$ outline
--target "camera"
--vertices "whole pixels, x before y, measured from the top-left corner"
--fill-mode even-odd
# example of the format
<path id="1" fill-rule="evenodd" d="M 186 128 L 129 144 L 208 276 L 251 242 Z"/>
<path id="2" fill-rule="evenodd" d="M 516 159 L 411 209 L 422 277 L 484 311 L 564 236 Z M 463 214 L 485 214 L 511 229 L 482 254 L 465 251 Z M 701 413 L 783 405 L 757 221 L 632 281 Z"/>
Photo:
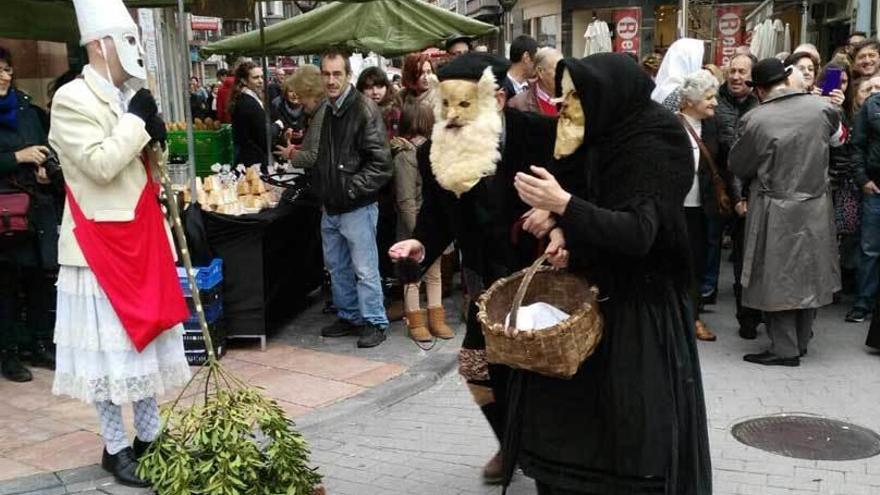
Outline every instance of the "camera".
<path id="1" fill-rule="evenodd" d="M 48 150 L 46 159 L 42 166 L 46 171 L 47 175 L 51 177 L 52 176 L 57 173 L 61 171 L 59 159 L 56 152 L 52 148 L 47 147 Z"/>

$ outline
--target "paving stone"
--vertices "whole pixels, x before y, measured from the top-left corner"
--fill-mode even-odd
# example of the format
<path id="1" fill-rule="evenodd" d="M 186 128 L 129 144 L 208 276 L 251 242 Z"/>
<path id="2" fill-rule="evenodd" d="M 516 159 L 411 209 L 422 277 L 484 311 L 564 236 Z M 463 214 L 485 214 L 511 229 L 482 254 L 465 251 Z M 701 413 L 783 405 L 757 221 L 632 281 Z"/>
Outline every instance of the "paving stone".
<path id="1" fill-rule="evenodd" d="M 0 495 L 7 495 L 23 493 L 43 489 L 45 489 L 61 485 L 59 478 L 54 473 L 44 473 L 36 475 L 0 482 Z"/>

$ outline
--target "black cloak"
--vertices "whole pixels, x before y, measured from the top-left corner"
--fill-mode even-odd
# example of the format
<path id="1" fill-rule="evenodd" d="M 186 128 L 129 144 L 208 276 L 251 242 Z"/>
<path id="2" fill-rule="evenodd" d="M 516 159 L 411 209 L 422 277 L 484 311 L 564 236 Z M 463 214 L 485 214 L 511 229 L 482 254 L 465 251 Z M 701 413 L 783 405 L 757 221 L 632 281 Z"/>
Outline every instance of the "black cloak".
<path id="1" fill-rule="evenodd" d="M 554 168 L 561 185 L 574 196 L 558 222 L 565 232 L 573 270 L 582 273 L 600 289 L 600 308 L 605 320 L 605 334 L 598 348 L 570 381 L 522 372 L 522 399 L 510 430 L 519 433 L 507 446 L 518 452 L 518 461 L 526 474 L 549 486 L 581 493 L 609 495 L 626 494 L 711 495 L 711 472 L 706 417 L 699 363 L 688 299 L 689 252 L 682 205 L 693 179 L 692 152 L 688 137 L 675 116 L 649 99 L 654 84 L 626 54 L 599 54 L 580 60 L 567 58 L 557 66 L 557 88 L 564 68 L 568 68 L 584 108 L 587 123 L 584 143 L 573 156 L 558 162 Z"/>

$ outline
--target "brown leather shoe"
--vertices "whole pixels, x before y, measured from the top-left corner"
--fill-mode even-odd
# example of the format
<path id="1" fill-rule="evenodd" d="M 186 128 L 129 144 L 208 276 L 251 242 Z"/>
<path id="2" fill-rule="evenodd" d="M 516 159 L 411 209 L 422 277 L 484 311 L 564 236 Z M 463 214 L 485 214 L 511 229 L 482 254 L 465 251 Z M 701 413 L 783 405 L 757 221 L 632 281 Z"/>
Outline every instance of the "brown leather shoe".
<path id="1" fill-rule="evenodd" d="M 428 327 L 431 335 L 441 339 L 450 339 L 454 338 L 455 334 L 454 330 L 448 326 L 445 320 L 445 311 L 443 307 L 428 308 L 427 312 L 428 322 Z"/>
<path id="2" fill-rule="evenodd" d="M 696 320 L 695 324 L 695 328 L 696 338 L 703 341 L 716 341 L 717 339 L 716 335 L 700 320 Z"/>
<path id="3" fill-rule="evenodd" d="M 503 459 L 500 451 L 498 451 L 489 461 L 485 466 L 483 472 L 483 479 L 486 484 L 500 484 L 503 480 Z"/>
<path id="4" fill-rule="evenodd" d="M 423 310 L 419 310 L 414 312 L 407 312 L 405 317 L 410 338 L 418 342 L 432 342 L 432 336 L 428 328 L 426 318 L 426 312 Z"/>

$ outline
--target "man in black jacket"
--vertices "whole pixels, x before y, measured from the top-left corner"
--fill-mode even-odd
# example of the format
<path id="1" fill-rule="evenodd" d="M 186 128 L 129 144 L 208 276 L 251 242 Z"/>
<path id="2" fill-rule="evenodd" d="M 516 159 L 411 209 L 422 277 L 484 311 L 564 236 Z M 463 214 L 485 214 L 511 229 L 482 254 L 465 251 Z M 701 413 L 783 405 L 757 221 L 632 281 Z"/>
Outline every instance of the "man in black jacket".
<path id="1" fill-rule="evenodd" d="M 528 88 L 529 82 L 535 75 L 535 64 L 534 60 L 538 49 L 538 44 L 536 40 L 526 35 L 520 35 L 512 41 L 510 48 L 510 58 L 511 64 L 506 76 L 502 84 L 504 90 L 508 101 Z"/>
<path id="2" fill-rule="evenodd" d="M 737 127 L 741 117 L 760 103 L 747 84 L 751 79 L 751 70 L 756 61 L 752 55 L 741 54 L 735 56 L 730 62 L 727 81 L 719 89 L 715 121 L 718 131 L 719 153 L 718 163 L 726 168 L 727 155 L 735 140 Z M 731 174 L 732 187 L 728 189 L 732 194 L 731 200 L 735 206 L 736 217 L 733 221 L 734 290 L 736 301 L 736 315 L 740 325 L 739 334 L 743 339 L 756 339 L 757 332 L 756 328 L 761 323 L 762 317 L 760 311 L 742 306 L 742 287 L 740 280 L 742 270 L 745 221 L 748 193 L 742 182 Z M 717 269 L 715 280 L 717 285 Z M 720 228 L 717 233 L 720 237 Z"/>
<path id="3" fill-rule="evenodd" d="M 465 378 L 476 403 L 482 410 L 499 441 L 503 439 L 506 417 L 506 393 L 509 368 L 486 362 L 485 342 L 477 317 L 476 300 L 492 283 L 531 262 L 538 250 L 534 239 L 517 233 L 514 225 L 529 209 L 517 196 L 512 182 L 516 172 L 527 171 L 530 165 L 546 165 L 552 157 L 556 120 L 507 108 L 505 91 L 496 81 L 504 81 L 508 64 L 505 59 L 484 53 L 471 52 L 458 57 L 440 69 L 437 104 L 442 105 L 443 119 L 435 123 L 432 139 L 420 147 L 418 159 L 423 179 L 423 201 L 412 238 L 396 244 L 388 251 L 392 259 L 410 258 L 419 261 L 424 272 L 453 240 L 459 245 L 468 293 L 473 296 L 469 306 L 466 332 L 459 358 L 459 372 Z M 486 482 L 500 482 L 502 477 L 502 460 L 499 452 L 487 465 L 483 474 Z M 549 218 L 545 211 L 528 215 L 535 223 L 537 217 Z"/>
<path id="4" fill-rule="evenodd" d="M 378 192 L 392 176 L 392 163 L 381 112 L 377 106 L 354 88 L 351 83 L 351 68 L 348 58 L 339 51 L 325 53 L 321 61 L 321 72 L 329 101 L 322 125 L 318 156 L 313 177 L 315 190 L 323 205 L 322 238 L 325 263 L 330 272 L 333 301 L 338 310 L 339 321 L 321 330 L 324 337 L 338 337 L 359 334 L 358 347 L 364 348 L 377 346 L 385 340 L 388 322 L 384 308 L 376 240 L 378 214 L 377 199 Z"/>

